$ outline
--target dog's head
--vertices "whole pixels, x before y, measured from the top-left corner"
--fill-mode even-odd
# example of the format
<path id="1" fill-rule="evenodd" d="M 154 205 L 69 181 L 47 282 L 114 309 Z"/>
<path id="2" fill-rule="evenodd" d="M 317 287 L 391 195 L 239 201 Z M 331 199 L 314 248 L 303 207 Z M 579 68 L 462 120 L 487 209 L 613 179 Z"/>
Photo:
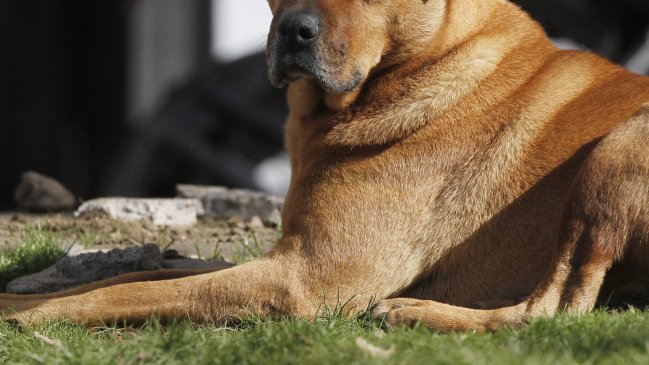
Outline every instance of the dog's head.
<path id="1" fill-rule="evenodd" d="M 326 92 L 336 94 L 346 93 L 358 88 L 374 69 L 402 62 L 430 42 L 443 18 L 446 0 L 268 0 L 274 16 L 268 39 L 267 54 L 269 76 L 272 84 L 279 87 L 301 78 L 313 79 Z"/>

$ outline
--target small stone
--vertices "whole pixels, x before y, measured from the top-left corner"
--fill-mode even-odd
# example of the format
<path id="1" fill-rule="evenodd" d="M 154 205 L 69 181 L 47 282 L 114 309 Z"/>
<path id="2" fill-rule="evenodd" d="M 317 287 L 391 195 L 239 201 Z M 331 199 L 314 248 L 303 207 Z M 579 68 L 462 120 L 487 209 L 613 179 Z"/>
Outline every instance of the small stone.
<path id="1" fill-rule="evenodd" d="M 252 217 L 248 225 L 251 228 L 263 228 L 264 226 L 264 224 L 261 218 L 260 217 L 255 215 L 255 216 Z"/>
<path id="2" fill-rule="evenodd" d="M 246 225 L 242 217 L 238 216 L 239 215 L 234 215 L 228 219 L 228 226 L 234 229 L 243 229 L 247 226 Z"/>
<path id="3" fill-rule="evenodd" d="M 230 232 L 234 236 L 243 237 L 247 235 L 246 233 L 247 233 L 245 229 L 243 228 L 237 227 L 233 227 Z"/>
<path id="4" fill-rule="evenodd" d="M 272 226 L 277 227 L 281 226 L 282 220 L 281 213 L 280 211 L 276 209 L 269 215 L 266 221 L 269 226 Z"/>
<path id="5" fill-rule="evenodd" d="M 73 194 L 66 189 L 61 183 L 54 179 L 35 172 L 30 171 L 22 174 L 20 183 L 16 188 L 14 192 L 14 197 L 17 207 L 24 210 L 42 212 L 56 212 L 73 210 L 76 205 L 76 200 Z"/>

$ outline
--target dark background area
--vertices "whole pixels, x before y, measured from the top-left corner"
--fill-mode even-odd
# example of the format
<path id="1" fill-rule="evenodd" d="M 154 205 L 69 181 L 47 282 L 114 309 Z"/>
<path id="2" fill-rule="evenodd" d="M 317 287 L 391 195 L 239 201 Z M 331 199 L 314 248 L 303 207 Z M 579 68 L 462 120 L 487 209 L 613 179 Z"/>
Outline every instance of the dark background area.
<path id="1" fill-rule="evenodd" d="M 112 153 L 118 148 L 127 132 L 124 121 L 126 76 L 126 10 L 123 2 L 117 1 L 28 1 L 0 1 L 0 111 L 0 204 L 4 207 L 11 206 L 13 189 L 22 170 L 32 169 L 59 178 L 67 183 L 71 189 L 83 196 L 95 194 L 99 182 L 112 162 Z"/>
<path id="2" fill-rule="evenodd" d="M 190 16 L 194 46 L 184 62 L 183 80 L 163 89 L 164 102 L 159 104 L 141 121 L 129 114 L 129 86 L 134 76 L 127 70 L 133 51 L 129 38 L 135 1 L 8 0 L 0 2 L 0 167 L 0 209 L 13 209 L 13 191 L 23 171 L 34 170 L 58 179 L 82 199 L 105 195 L 147 196 L 172 194 L 175 183 L 219 184 L 234 187 L 260 188 L 252 177 L 254 168 L 264 159 L 282 151 L 282 123 L 286 112 L 283 91 L 272 89 L 266 81 L 264 55 L 256 55 L 228 64 L 212 61 L 209 55 L 210 13 L 208 0 L 187 0 L 196 16 Z M 518 3 L 541 21 L 552 37 L 568 39 L 619 63 L 628 64 L 646 45 L 649 26 L 649 0 L 523 0 Z"/>

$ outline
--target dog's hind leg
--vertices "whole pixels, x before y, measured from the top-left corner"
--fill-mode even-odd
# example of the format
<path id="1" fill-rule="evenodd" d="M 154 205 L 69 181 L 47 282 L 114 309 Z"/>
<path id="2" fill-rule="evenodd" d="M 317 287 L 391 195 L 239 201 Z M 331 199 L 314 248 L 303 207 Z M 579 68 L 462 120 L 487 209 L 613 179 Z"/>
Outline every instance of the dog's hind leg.
<path id="1" fill-rule="evenodd" d="M 9 319 L 24 323 L 38 323 L 48 320 L 68 319 L 72 322 L 93 325 L 116 323 L 142 324 L 154 316 L 163 321 L 182 320 L 186 319 L 199 323 L 213 322 L 220 323 L 235 321 L 248 314 L 261 315 L 278 315 L 309 316 L 317 309 L 317 304 L 311 303 L 304 298 L 302 283 L 296 270 L 292 270 L 286 261 L 275 257 L 260 259 L 246 264 L 215 272 L 178 279 L 129 283 L 111 286 L 76 295 L 50 299 L 18 300 L 4 299 L 0 300 L 0 312 Z"/>
<path id="2" fill-rule="evenodd" d="M 594 307 L 608 271 L 613 265 L 620 262 L 635 247 L 642 246 L 649 243 L 649 111 L 644 111 L 605 137 L 588 157 L 575 180 L 565 208 L 558 234 L 558 243 L 552 264 L 545 277 L 531 295 L 521 303 L 513 306 L 491 310 L 479 310 L 455 307 L 434 302 L 400 298 L 381 301 L 373 311 L 375 316 L 384 318 L 389 325 L 420 323 L 432 329 L 451 330 L 493 330 L 509 325 L 515 325 L 537 316 L 552 315 L 561 310 L 576 313 L 589 311 Z"/>
<path id="3" fill-rule="evenodd" d="M 94 290 L 115 285 L 137 282 L 168 280 L 203 274 L 220 270 L 233 266 L 234 265 L 225 265 L 221 268 L 205 269 L 200 270 L 178 269 L 172 269 L 136 272 L 124 274 L 114 277 L 53 293 L 45 294 L 29 294 L 25 295 L 13 294 L 0 294 L 0 301 L 14 301 L 37 300 L 52 299 L 81 294 Z"/>
<path id="4" fill-rule="evenodd" d="M 580 312 L 589 311 L 595 306 L 607 273 L 612 266 L 618 265 L 617 269 L 633 271 L 634 267 L 621 267 L 631 253 L 644 251 L 638 249 L 649 243 L 649 144 L 649 108 L 645 108 L 633 118 L 603 139 L 590 155 L 581 170 L 566 208 L 560 234 L 559 257 L 554 271 L 528 300 L 527 316 L 550 314 L 564 309 L 570 312 Z"/>

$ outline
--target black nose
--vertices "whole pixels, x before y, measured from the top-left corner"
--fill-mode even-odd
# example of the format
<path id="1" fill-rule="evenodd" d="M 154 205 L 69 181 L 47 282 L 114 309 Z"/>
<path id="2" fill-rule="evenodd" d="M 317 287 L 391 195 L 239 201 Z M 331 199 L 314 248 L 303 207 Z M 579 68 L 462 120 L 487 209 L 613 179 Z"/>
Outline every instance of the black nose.
<path id="1" fill-rule="evenodd" d="M 298 49 L 307 46 L 315 41 L 322 31 L 322 27 L 320 24 L 319 17 L 311 13 L 286 13 L 279 22 L 277 30 L 280 39 L 289 49 Z"/>

